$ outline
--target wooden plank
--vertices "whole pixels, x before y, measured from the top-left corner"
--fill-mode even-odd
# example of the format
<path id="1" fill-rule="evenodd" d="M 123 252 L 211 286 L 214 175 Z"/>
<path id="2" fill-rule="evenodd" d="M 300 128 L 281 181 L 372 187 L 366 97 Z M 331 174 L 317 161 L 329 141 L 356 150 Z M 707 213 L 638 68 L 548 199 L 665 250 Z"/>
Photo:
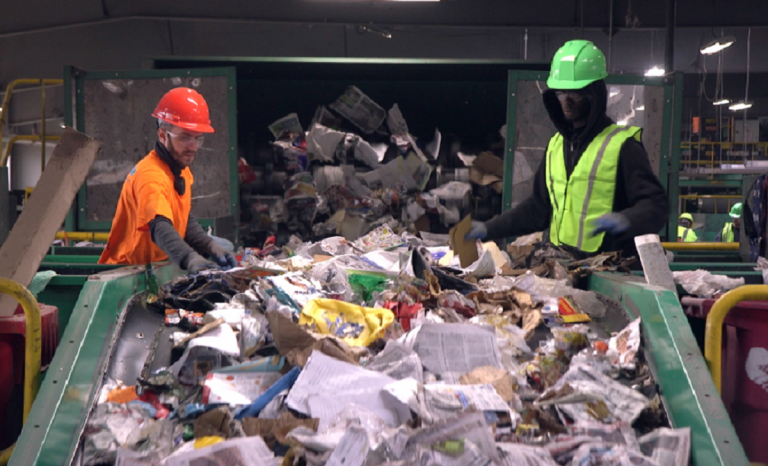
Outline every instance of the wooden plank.
<path id="1" fill-rule="evenodd" d="M 69 128 L 66 128 L 22 213 L 0 249 L 0 277 L 9 278 L 28 287 L 62 224 L 103 143 Z M 8 316 L 14 313 L 17 303 L 12 297 L 2 294 L 0 298 L 0 316 Z"/>

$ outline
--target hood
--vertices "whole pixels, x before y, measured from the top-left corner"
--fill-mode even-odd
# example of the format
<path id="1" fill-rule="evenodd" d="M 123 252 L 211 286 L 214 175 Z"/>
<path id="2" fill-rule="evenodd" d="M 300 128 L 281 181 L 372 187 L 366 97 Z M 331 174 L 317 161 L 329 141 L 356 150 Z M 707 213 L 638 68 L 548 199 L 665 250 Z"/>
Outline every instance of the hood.
<path id="1" fill-rule="evenodd" d="M 565 117 L 560 104 L 553 89 L 549 89 L 543 93 L 543 101 L 551 120 L 559 133 L 563 136 L 565 140 L 570 142 L 583 141 L 589 141 L 594 137 L 595 133 L 600 131 L 613 122 L 606 116 L 607 106 L 607 90 L 604 80 L 598 80 L 583 88 L 585 95 L 589 102 L 590 106 L 590 111 L 586 126 L 581 130 L 575 132 L 572 125 Z"/>

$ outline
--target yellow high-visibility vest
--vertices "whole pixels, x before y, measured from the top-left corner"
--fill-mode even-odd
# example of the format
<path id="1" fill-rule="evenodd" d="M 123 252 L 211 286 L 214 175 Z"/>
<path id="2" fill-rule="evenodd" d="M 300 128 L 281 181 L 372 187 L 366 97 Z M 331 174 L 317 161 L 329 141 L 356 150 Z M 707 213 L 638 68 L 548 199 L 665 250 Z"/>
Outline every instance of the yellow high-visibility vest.
<path id="1" fill-rule="evenodd" d="M 581 156 L 570 177 L 567 176 L 564 157 L 564 138 L 558 133 L 550 140 L 547 151 L 546 168 L 547 187 L 553 212 L 550 225 L 550 241 L 556 245 L 568 245 L 586 252 L 597 252 L 602 244 L 605 233 L 600 233 L 594 236 L 589 235 L 593 222 L 601 216 L 612 212 L 616 183 L 616 177 L 620 150 L 625 141 L 631 138 L 641 141 L 642 128 L 619 126 L 614 124 L 607 127 L 594 138 Z"/>
<path id="2" fill-rule="evenodd" d="M 721 242 L 735 242 L 734 224 L 731 222 L 727 222 L 721 232 Z"/>
<path id="3" fill-rule="evenodd" d="M 678 225 L 678 242 L 697 242 L 697 236 L 693 229 L 684 227 L 685 226 Z"/>

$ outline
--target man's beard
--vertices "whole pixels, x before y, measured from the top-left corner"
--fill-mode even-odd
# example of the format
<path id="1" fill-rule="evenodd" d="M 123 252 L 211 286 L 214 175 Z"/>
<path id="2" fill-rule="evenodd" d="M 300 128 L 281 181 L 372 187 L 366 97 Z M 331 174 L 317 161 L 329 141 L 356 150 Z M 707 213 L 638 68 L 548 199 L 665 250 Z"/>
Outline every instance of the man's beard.
<path id="1" fill-rule="evenodd" d="M 185 152 L 179 152 L 174 148 L 172 143 L 169 148 L 169 152 L 173 160 L 177 162 L 180 166 L 185 167 L 191 166 L 194 161 L 196 157 L 196 153 L 191 151 Z M 188 154 L 193 157 L 187 162 L 184 156 Z"/>

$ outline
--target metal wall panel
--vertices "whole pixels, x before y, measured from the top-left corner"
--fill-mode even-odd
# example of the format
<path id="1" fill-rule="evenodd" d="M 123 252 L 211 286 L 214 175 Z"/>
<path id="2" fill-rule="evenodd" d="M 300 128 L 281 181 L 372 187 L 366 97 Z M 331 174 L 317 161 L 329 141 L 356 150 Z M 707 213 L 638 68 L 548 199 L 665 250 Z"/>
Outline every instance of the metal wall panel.
<path id="1" fill-rule="evenodd" d="M 112 220 L 125 178 L 136 163 L 152 150 L 157 139 L 157 125 L 151 114 L 160 98 L 170 89 L 181 86 L 191 87 L 199 91 L 205 98 L 211 111 L 211 122 L 217 133 L 207 135 L 192 168 L 194 176 L 192 214 L 199 218 L 214 218 L 230 215 L 230 170 L 228 110 L 228 78 L 224 76 L 195 77 L 183 76 L 187 72 L 179 70 L 179 77 L 127 79 L 84 79 L 83 84 L 83 104 L 84 132 L 104 143 L 102 152 L 92 168 L 86 182 L 86 222 L 107 222 Z"/>
<path id="2" fill-rule="evenodd" d="M 541 94 L 547 89 L 545 81 L 531 80 L 518 80 L 516 97 L 517 101 L 515 128 L 515 154 L 513 178 L 512 207 L 532 194 L 533 177 L 542 160 L 549 141 L 556 131 L 544 106 Z M 608 106 L 607 113 L 614 121 L 630 126 L 639 126 L 643 128 L 643 143 L 648 153 L 653 171 L 658 177 L 660 168 L 664 103 L 664 87 L 623 84 L 608 84 Z"/>

